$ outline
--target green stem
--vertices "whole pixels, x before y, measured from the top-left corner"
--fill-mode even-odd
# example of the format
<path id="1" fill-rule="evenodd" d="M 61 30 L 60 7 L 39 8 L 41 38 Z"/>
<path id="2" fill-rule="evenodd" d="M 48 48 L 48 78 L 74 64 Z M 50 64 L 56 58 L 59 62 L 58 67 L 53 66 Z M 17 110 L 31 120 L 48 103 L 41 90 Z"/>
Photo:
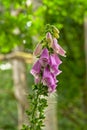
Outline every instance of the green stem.
<path id="1" fill-rule="evenodd" d="M 42 130 L 42 128 L 44 125 L 44 118 L 45 120 L 44 111 L 47 106 L 47 103 L 46 96 L 48 96 L 48 91 L 47 87 L 42 85 L 43 84 L 37 84 L 39 85 L 34 85 L 33 92 L 33 94 L 29 95 L 29 97 L 31 101 L 29 110 L 27 110 L 27 114 L 29 117 L 29 126 L 23 125 L 23 128 L 20 130 Z"/>
<path id="2" fill-rule="evenodd" d="M 37 112 L 38 100 L 39 96 L 38 91 L 35 91 L 34 96 L 33 95 L 34 101 L 33 108 L 31 117 L 32 123 L 31 121 L 31 126 L 30 130 L 35 130 L 36 128 L 36 123 L 38 122 L 35 121 L 37 117 Z"/>

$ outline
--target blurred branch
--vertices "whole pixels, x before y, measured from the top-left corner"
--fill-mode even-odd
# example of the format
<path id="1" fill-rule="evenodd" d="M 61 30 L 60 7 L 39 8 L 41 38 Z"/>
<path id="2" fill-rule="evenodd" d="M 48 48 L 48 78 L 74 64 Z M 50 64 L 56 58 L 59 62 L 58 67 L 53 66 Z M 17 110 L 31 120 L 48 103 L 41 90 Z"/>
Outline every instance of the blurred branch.
<path id="1" fill-rule="evenodd" d="M 33 55 L 28 53 L 22 52 L 12 52 L 14 53 L 4 54 L 0 54 L 0 61 L 2 61 L 14 59 L 22 59 L 27 62 L 30 63 L 34 62 L 33 61 Z"/>
<path id="2" fill-rule="evenodd" d="M 86 71 L 85 76 L 85 83 L 83 87 L 82 86 L 83 94 L 83 105 L 84 113 L 87 114 L 87 16 L 85 16 L 84 19 L 84 44 L 85 58 L 85 67 Z M 87 119 L 86 117 L 86 121 L 87 123 Z"/>
<path id="3" fill-rule="evenodd" d="M 71 52 L 69 54 L 71 59 L 75 62 L 75 59 L 72 48 L 70 45 L 69 41 L 67 37 L 67 32 L 65 28 L 63 28 L 62 31 L 64 35 L 63 34 L 63 38 L 68 48 L 68 50 Z"/>
<path id="4" fill-rule="evenodd" d="M 86 69 L 86 85 L 87 83 L 87 16 L 85 16 L 84 19 L 84 39 L 85 43 L 84 47 L 85 51 L 85 57 Z"/>
<path id="5" fill-rule="evenodd" d="M 3 94 L 7 94 L 11 96 L 11 97 L 15 99 L 14 92 L 10 90 L 4 89 L 6 90 L 0 89 L 0 95 Z"/>

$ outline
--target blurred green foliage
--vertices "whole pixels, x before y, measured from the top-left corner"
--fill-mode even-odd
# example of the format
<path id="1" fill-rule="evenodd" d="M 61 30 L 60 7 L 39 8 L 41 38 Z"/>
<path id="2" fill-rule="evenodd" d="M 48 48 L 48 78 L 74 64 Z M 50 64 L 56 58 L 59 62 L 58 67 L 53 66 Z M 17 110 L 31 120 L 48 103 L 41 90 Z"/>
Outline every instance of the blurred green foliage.
<path id="1" fill-rule="evenodd" d="M 11 129 L 15 130 L 15 126 L 17 126 L 17 105 L 16 101 L 14 97 L 13 90 L 13 82 L 11 76 L 12 78 L 12 74 L 11 70 L 7 70 L 3 71 L 0 70 L 0 80 L 1 78 L 0 87 L 0 129 L 3 128 L 5 130 L 13 130 Z"/>
<path id="2" fill-rule="evenodd" d="M 60 36 L 59 43 L 67 52 L 67 56 L 64 60 L 63 58 L 63 63 L 60 68 L 63 72 L 58 78 L 59 78 L 58 89 L 58 124 L 59 130 L 86 130 L 87 128 L 85 118 L 87 118 L 83 108 L 84 108 L 85 104 L 83 96 L 85 92 L 84 93 L 85 77 L 85 66 L 84 45 L 84 15 L 87 14 L 87 1 L 85 0 L 66 0 L 68 1 L 60 0 L 49 1 L 47 0 L 40 1 L 42 4 L 34 10 L 33 9 L 34 3 L 29 6 L 26 5 L 26 0 L 17 0 L 19 1 L 13 0 L 14 1 L 8 0 L 3 0 L 5 1 L 0 0 L 0 53 L 7 53 L 11 52 L 16 45 L 23 45 L 24 47 L 24 51 L 28 52 L 32 52 L 32 50 L 37 42 L 41 37 L 43 34 L 45 24 L 50 23 L 50 24 L 54 24 L 60 31 Z M 17 113 L 16 107 L 16 103 L 13 97 L 10 96 L 3 93 L 3 94 L 0 95 L 1 100 L 2 98 L 2 102 L 0 105 L 0 109 L 4 110 L 8 113 L 11 109 L 12 115 L 15 117 Z M 8 88 L 10 93 L 13 86 L 11 78 L 11 73 L 10 71 L 4 72 L 6 71 L 1 71 L 0 78 L 3 83 L 3 86 L 1 82 L 0 83 L 0 90 L 2 87 L 4 92 L 4 89 Z M 11 126 L 6 129 L 9 130 L 12 125 L 12 129 L 16 129 L 15 123 L 17 126 L 17 119 L 11 122 L 11 114 L 6 114 L 8 118 L 10 122 L 11 123 L 7 124 Z M 3 111 L 0 117 L 0 127 L 6 130 L 5 125 L 6 125 L 5 120 L 4 113 Z M 8 81 L 10 82 L 3 81 L 6 79 L 6 75 L 8 75 Z M 8 107 L 7 106 L 7 102 L 11 103 L 6 110 L 4 108 Z M 29 87 L 30 85 L 30 78 L 28 77 Z M 4 101 L 7 101 L 5 104 Z M 3 72 L 3 77 L 2 75 Z"/>

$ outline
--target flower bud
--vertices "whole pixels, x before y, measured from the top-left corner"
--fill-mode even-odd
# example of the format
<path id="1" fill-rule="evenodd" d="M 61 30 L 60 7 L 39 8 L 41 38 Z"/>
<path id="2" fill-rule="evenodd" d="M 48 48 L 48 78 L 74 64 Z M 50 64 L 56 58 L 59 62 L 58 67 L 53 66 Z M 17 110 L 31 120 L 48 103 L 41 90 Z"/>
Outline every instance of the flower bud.
<path id="1" fill-rule="evenodd" d="M 59 38 L 59 34 L 57 33 L 52 34 L 54 35 L 54 37 L 58 39 Z"/>
<path id="2" fill-rule="evenodd" d="M 50 44 L 52 41 L 52 36 L 50 32 L 49 31 L 46 35 L 46 39 Z"/>
<path id="3" fill-rule="evenodd" d="M 59 30 L 54 26 L 52 26 L 53 34 L 54 37 L 58 39 L 59 37 Z"/>
<path id="4" fill-rule="evenodd" d="M 59 35 L 59 30 L 54 26 L 52 26 L 53 30 L 54 33 L 58 33 Z"/>
<path id="5" fill-rule="evenodd" d="M 39 43 L 39 45 L 38 43 L 33 53 L 35 56 L 39 56 L 41 54 L 42 48 L 42 44 Z"/>
<path id="6" fill-rule="evenodd" d="M 52 47 L 54 51 L 55 52 L 60 55 L 66 57 L 65 53 L 67 52 L 57 43 L 57 39 L 55 37 L 53 40 Z"/>

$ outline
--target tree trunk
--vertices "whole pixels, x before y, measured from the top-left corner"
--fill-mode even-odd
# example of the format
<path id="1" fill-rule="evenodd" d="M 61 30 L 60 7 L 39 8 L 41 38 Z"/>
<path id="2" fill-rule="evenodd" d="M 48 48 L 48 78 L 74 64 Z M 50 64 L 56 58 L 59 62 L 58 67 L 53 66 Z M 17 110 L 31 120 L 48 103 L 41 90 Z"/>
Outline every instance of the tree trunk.
<path id="1" fill-rule="evenodd" d="M 57 98 L 56 94 L 51 94 L 48 98 L 48 108 L 46 110 L 45 115 L 46 113 L 45 126 L 43 130 L 58 130 L 58 126 L 57 122 L 58 124 L 57 115 L 57 103 L 56 96 Z"/>
<path id="2" fill-rule="evenodd" d="M 86 70 L 85 81 L 85 85 L 83 87 L 83 101 L 84 113 L 87 114 L 87 16 L 85 16 L 84 19 L 84 38 L 85 44 L 84 42 L 85 48 L 84 47 L 85 51 L 85 66 Z M 87 119 L 86 120 L 87 122 Z"/>
<path id="3" fill-rule="evenodd" d="M 13 69 L 12 67 L 13 71 L 13 75 L 14 87 L 14 93 L 17 100 L 18 112 L 18 129 L 20 130 L 22 125 L 24 125 L 22 124 L 27 122 L 27 120 L 25 110 L 26 110 L 28 106 L 27 99 L 27 90 L 26 77 L 26 73 L 25 64 L 23 60 L 21 59 L 17 60 L 19 59 L 14 59 L 12 62 L 13 66 L 12 64 Z M 17 48 L 14 49 L 14 51 L 18 51 L 21 49 L 17 47 Z"/>

